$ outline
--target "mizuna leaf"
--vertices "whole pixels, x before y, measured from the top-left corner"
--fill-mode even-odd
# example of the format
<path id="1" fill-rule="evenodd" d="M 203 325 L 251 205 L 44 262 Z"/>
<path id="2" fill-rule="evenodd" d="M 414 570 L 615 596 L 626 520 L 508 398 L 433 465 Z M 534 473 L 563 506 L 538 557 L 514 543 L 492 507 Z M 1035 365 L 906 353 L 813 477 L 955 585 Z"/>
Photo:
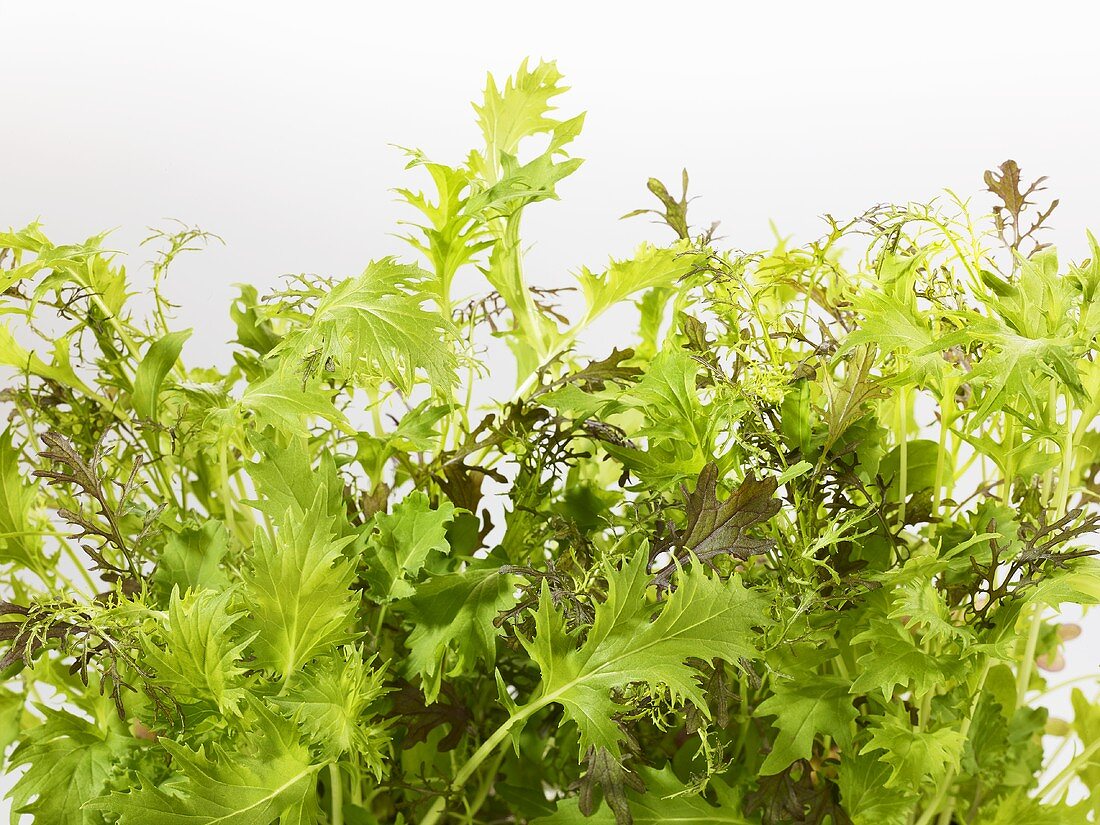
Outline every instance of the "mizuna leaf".
<path id="1" fill-rule="evenodd" d="M 258 430 L 268 426 L 286 434 L 297 435 L 307 433 L 310 420 L 316 417 L 340 426 L 350 427 L 345 417 L 333 404 L 331 395 L 316 385 L 304 385 L 300 377 L 284 373 L 275 373 L 260 382 L 250 385 L 244 392 L 239 402 L 240 408 L 250 413 Z"/>
<path id="2" fill-rule="evenodd" d="M 760 769 L 761 774 L 772 774 L 784 769 L 794 761 L 812 757 L 814 738 L 819 734 L 828 734 L 845 750 L 851 744 L 853 723 L 858 714 L 849 691 L 849 682 L 838 678 L 811 674 L 800 674 L 793 679 L 774 683 L 772 694 L 756 708 L 755 716 L 776 716 L 773 726 L 779 731 L 771 750 Z"/>
<path id="3" fill-rule="evenodd" d="M 871 373 L 875 362 L 874 348 L 865 346 L 854 348 L 847 362 L 844 375 L 839 381 L 826 372 L 821 386 L 827 402 L 824 411 L 827 430 L 823 451 L 828 452 L 854 423 L 865 414 L 865 405 L 874 400 L 888 395 L 885 389 Z"/>
<path id="4" fill-rule="evenodd" d="M 348 639 L 357 601 L 349 588 L 354 576 L 354 568 L 341 551 L 351 539 L 337 538 L 334 520 L 322 512 L 320 492 L 313 508 L 304 513 L 295 509 L 276 530 L 274 540 L 261 529 L 257 531 L 249 567 L 244 576 L 243 603 L 248 612 L 241 626 L 256 636 L 250 646 L 255 656 L 254 666 L 271 670 L 287 681 L 310 659 Z"/>
<path id="5" fill-rule="evenodd" d="M 416 592 L 410 599 L 409 615 L 413 628 L 407 643 L 409 650 L 408 668 L 410 672 L 420 675 L 426 701 L 433 702 L 438 696 L 443 676 L 454 677 L 473 672 L 479 663 L 490 669 L 495 665 L 498 630 L 494 623 L 495 616 L 515 603 L 513 577 L 503 573 L 495 566 L 474 563 L 462 572 L 434 576 L 416 586 Z"/>
<path id="6" fill-rule="evenodd" d="M 322 297 L 304 325 L 287 336 L 271 351 L 299 364 L 299 372 L 310 364 L 318 365 L 313 369 L 349 378 L 391 382 L 404 392 L 411 391 L 418 370 L 425 371 L 432 385 L 439 389 L 447 389 L 454 383 L 457 360 L 452 345 L 450 320 L 423 305 L 436 298 L 429 282 L 430 275 L 417 267 L 400 263 L 388 258 L 370 264 L 360 276 L 341 281 Z"/>
<path id="7" fill-rule="evenodd" d="M 958 674 L 959 663 L 935 656 L 917 646 L 908 632 L 897 622 L 871 618 L 868 629 L 853 638 L 853 642 L 867 642 L 867 650 L 858 660 L 858 674 L 850 687 L 854 694 L 881 691 L 883 698 L 888 701 L 896 688 L 909 689 L 920 696 Z"/>
<path id="8" fill-rule="evenodd" d="M 871 728 L 871 738 L 861 751 L 861 755 L 880 750 L 886 752 L 879 757 L 891 767 L 891 773 L 885 784 L 885 788 L 915 788 L 927 781 L 933 783 L 940 782 L 949 770 L 958 769 L 965 738 L 960 732 L 951 728 L 919 731 L 906 721 L 900 720 L 892 716 L 874 718 Z"/>
<path id="9" fill-rule="evenodd" d="M 270 825 L 278 817 L 283 821 L 311 821 L 302 818 L 302 807 L 311 807 L 316 810 L 314 775 L 320 766 L 313 762 L 307 749 L 297 741 L 297 733 L 292 726 L 254 703 L 255 729 L 240 743 L 249 749 L 243 752 L 216 746 L 194 749 L 168 739 L 159 740 L 179 774 L 178 780 L 164 786 L 143 776 L 140 788 L 126 793 L 115 793 L 86 802 L 83 809 L 119 815 L 119 825 Z"/>
<path id="10" fill-rule="evenodd" d="M 617 261 L 613 259 L 605 272 L 598 275 L 586 268 L 581 270 L 578 277 L 586 302 L 586 322 L 591 322 L 610 307 L 639 292 L 656 287 L 673 286 L 693 269 L 695 263 L 691 256 L 683 254 L 687 249 L 679 247 L 663 248 L 643 243 L 632 258 Z"/>
<path id="11" fill-rule="evenodd" d="M 905 825 L 913 809 L 915 798 L 915 789 L 898 788 L 894 793 L 884 793 L 883 788 L 891 774 L 891 767 L 875 754 L 866 756 L 849 753 L 844 755 L 838 768 L 838 782 L 843 806 L 855 825 Z"/>
<path id="12" fill-rule="evenodd" d="M 229 583 L 229 577 L 220 565 L 228 549 L 228 539 L 225 527 L 219 522 L 210 519 L 198 528 L 188 527 L 167 537 L 153 579 L 154 583 L 164 594 L 170 595 L 175 587 L 182 593 L 192 590 L 223 590 Z"/>
<path id="13" fill-rule="evenodd" d="M 366 575 L 374 598 L 384 601 L 411 596 L 414 590 L 410 581 L 416 577 L 432 553 L 448 551 L 449 547 L 446 534 L 447 526 L 454 518 L 455 509 L 449 500 L 443 500 L 436 509 L 432 509 L 428 497 L 422 492 L 417 491 L 412 493 L 397 506 L 392 514 L 377 514 L 372 523 L 375 532 L 369 537 L 367 552 L 368 569 Z"/>
<path id="14" fill-rule="evenodd" d="M 95 825 L 97 818 L 81 806 L 101 793 L 116 761 L 125 757 L 135 744 L 132 738 L 110 728 L 106 729 L 64 710 L 39 708 L 45 718 L 42 724 L 31 728 L 24 733 L 8 764 L 13 769 L 27 765 L 27 770 L 16 780 L 8 794 L 13 814 L 32 814 L 37 822 L 79 825 Z"/>
<path id="15" fill-rule="evenodd" d="M 230 602 L 235 594 L 228 590 L 218 593 L 209 590 L 189 591 L 183 594 L 176 587 L 171 593 L 168 610 L 157 638 L 146 642 L 145 657 L 160 681 L 179 701 L 209 701 L 220 713 L 236 715 L 245 692 L 241 678 L 244 670 L 239 661 L 249 639 L 241 639 L 233 633 L 234 625 L 241 617 L 240 612 L 230 612 Z"/>
<path id="16" fill-rule="evenodd" d="M 543 682 L 537 702 L 562 704 L 567 716 L 578 724 L 582 752 L 591 747 L 603 748 L 619 756 L 621 733 L 613 718 L 619 707 L 609 692 L 635 682 L 669 687 L 674 701 L 692 701 L 697 707 L 706 708 L 697 671 L 684 663 L 705 650 L 708 656 L 732 663 L 756 656 L 756 627 L 769 624 L 764 597 L 744 587 L 737 576 L 725 581 L 710 577 L 696 564 L 681 572 L 672 594 L 660 609 L 645 597 L 651 580 L 647 570 L 647 552 L 642 552 L 609 576 L 607 599 L 596 608 L 595 620 L 579 650 L 565 631 L 560 614 L 554 609 L 549 589 L 544 584 L 539 601 L 534 639 L 521 641 L 542 672 Z"/>
<path id="17" fill-rule="evenodd" d="M 378 779 L 382 775 L 383 753 L 389 742 L 389 735 L 384 726 L 369 716 L 371 708 L 387 691 L 383 684 L 385 669 L 371 667 L 357 647 L 348 647 L 323 659 L 305 671 L 286 696 L 275 700 L 276 704 L 300 725 L 311 743 L 329 758 L 334 760 L 353 751 Z"/>

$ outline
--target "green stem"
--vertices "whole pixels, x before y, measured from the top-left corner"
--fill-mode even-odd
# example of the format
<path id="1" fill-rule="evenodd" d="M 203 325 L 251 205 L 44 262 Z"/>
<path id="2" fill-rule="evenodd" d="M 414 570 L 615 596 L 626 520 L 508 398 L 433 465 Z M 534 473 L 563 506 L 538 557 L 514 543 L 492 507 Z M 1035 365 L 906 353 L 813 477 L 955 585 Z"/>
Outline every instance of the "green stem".
<path id="1" fill-rule="evenodd" d="M 906 506 L 907 484 L 908 407 L 908 398 L 907 387 L 899 387 L 898 402 L 899 436 L 899 476 L 898 480 L 899 488 L 898 527 L 904 526 Z"/>
<path id="2" fill-rule="evenodd" d="M 512 728 L 555 700 L 556 693 L 540 698 L 520 708 L 501 725 L 477 750 L 456 773 L 449 790 L 455 793 L 461 792 L 470 778 L 480 766 L 496 749 L 508 735 Z M 437 797 L 419 825 L 434 825 L 441 817 L 445 811 L 448 797 L 442 795 Z"/>
<path id="3" fill-rule="evenodd" d="M 331 804 L 331 825 L 343 825 L 343 805 L 342 782 L 337 764 L 334 762 L 328 765 L 330 782 Z"/>
<path id="4" fill-rule="evenodd" d="M 1088 761 L 1100 748 L 1100 738 L 1086 747 L 1067 766 L 1036 794 L 1036 798 L 1042 800 L 1061 789 L 1061 786 L 1070 782 L 1080 767 Z"/>

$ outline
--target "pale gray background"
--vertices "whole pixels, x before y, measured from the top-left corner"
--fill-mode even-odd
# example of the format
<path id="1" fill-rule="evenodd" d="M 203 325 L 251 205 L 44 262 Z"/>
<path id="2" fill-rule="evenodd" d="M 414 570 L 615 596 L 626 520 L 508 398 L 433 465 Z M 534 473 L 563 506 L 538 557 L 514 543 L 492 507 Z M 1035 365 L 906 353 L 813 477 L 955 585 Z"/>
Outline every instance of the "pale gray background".
<path id="1" fill-rule="evenodd" d="M 353 275 L 368 259 L 406 251 L 390 234 L 406 212 L 387 190 L 414 182 L 390 143 L 419 146 L 435 158 L 457 163 L 478 138 L 469 103 L 481 90 L 487 69 L 503 79 L 524 56 L 556 58 L 574 89 L 560 100 L 565 114 L 588 109 L 587 126 L 574 151 L 588 162 L 559 188 L 564 202 L 532 208 L 527 224 L 532 278 L 543 285 L 565 285 L 577 265 L 599 266 L 609 253 L 624 255 L 641 239 L 662 237 L 657 227 L 617 217 L 647 201 L 646 177 L 675 178 L 683 165 L 691 170 L 697 221 L 719 219 L 731 244 L 750 249 L 771 243 L 770 218 L 800 241 L 820 233 L 819 214 L 851 215 L 876 202 L 930 198 L 946 187 L 970 195 L 984 211 L 991 201 L 980 193 L 982 170 L 1013 156 L 1029 175 L 1049 174 L 1051 191 L 1063 198 L 1051 237 L 1074 259 L 1085 253 L 1084 228 L 1100 229 L 1097 6 L 1090 3 L 706 3 L 702 2 L 374 3 L 145 2 L 43 3 L 0 1 L 0 225 L 18 226 L 39 217 L 54 240 L 72 240 L 118 226 L 108 245 L 130 252 L 131 277 L 141 283 L 145 227 L 177 218 L 220 234 L 227 244 L 180 262 L 170 286 L 182 324 L 200 328 L 188 344 L 187 359 L 225 361 L 230 283 L 244 281 L 267 287 L 285 272 Z M 1091 637 L 1070 647 L 1072 674 L 1096 671 L 1100 624 L 1092 621 Z"/>

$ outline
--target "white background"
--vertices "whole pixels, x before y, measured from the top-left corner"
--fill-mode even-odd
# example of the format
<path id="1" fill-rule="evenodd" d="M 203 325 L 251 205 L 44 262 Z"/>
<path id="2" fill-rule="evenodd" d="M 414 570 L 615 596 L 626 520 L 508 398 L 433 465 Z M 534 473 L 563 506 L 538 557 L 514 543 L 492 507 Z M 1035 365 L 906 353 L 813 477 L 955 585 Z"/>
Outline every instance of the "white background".
<path id="1" fill-rule="evenodd" d="M 227 244 L 179 262 L 169 289 L 183 325 L 198 328 L 185 353 L 189 361 L 225 361 L 225 343 L 232 335 L 226 308 L 234 281 L 269 287 L 285 272 L 353 275 L 370 259 L 406 251 L 390 234 L 404 212 L 388 190 L 421 182 L 403 171 L 402 155 L 387 144 L 418 146 L 437 159 L 457 163 L 477 139 L 471 106 L 489 70 L 502 80 L 524 57 L 556 59 L 574 89 L 559 100 L 563 113 L 590 112 L 575 150 L 587 163 L 559 188 L 564 202 L 531 209 L 526 231 L 531 279 L 544 286 L 568 285 L 571 269 L 627 254 L 639 239 L 664 237 L 644 220 L 618 221 L 618 216 L 647 202 L 646 177 L 676 178 L 682 165 L 691 171 L 697 222 L 719 219 L 730 244 L 747 250 L 771 243 L 770 219 L 800 242 L 820 234 L 822 213 L 848 216 L 880 201 L 927 200 L 948 186 L 988 210 L 980 173 L 1012 156 L 1028 175 L 1049 174 L 1051 193 L 1062 197 L 1051 239 L 1072 259 L 1085 254 L 1084 229 L 1100 230 L 1100 129 L 1095 3 L 804 3 L 604 2 L 338 3 L 180 2 L 18 3 L 0 0 L 0 225 L 18 226 L 39 217 L 55 241 L 71 241 L 114 227 L 108 246 L 128 251 L 131 279 L 142 284 L 148 251 L 136 248 L 147 229 L 176 218 L 222 235 Z M 1070 675 L 1096 671 L 1100 623 L 1070 647 Z M 595 353 L 611 346 L 614 328 L 605 341 L 589 341 Z"/>

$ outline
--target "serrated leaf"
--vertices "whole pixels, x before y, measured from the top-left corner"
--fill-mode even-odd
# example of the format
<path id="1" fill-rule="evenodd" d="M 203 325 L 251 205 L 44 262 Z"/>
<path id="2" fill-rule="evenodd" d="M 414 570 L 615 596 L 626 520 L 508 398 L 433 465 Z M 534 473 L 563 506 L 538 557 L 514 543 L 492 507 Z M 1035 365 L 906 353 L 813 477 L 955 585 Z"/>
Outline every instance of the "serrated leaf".
<path id="1" fill-rule="evenodd" d="M 236 715 L 245 692 L 241 679 L 245 669 L 238 664 L 247 641 L 234 633 L 234 626 L 242 614 L 229 608 L 234 595 L 229 589 L 218 593 L 209 590 L 189 591 L 181 595 L 178 587 L 172 590 L 167 611 L 156 639 L 147 639 L 144 646 L 146 660 L 156 673 L 159 684 L 169 689 L 172 695 L 182 701 L 203 701 L 212 703 L 222 714 Z"/>
<path id="2" fill-rule="evenodd" d="M 863 756 L 852 753 L 844 755 L 839 766 L 837 779 L 843 806 L 855 825 L 905 825 L 909 820 L 915 801 L 915 794 L 899 787 L 892 793 L 884 793 L 883 788 L 891 773 L 891 767 L 877 756 Z"/>
<path id="3" fill-rule="evenodd" d="M 438 389 L 447 389 L 454 383 L 457 360 L 452 346 L 450 321 L 424 305 L 436 297 L 430 285 L 431 275 L 417 267 L 386 258 L 370 264 L 360 276 L 341 281 L 322 297 L 306 323 L 286 336 L 271 352 L 291 363 L 312 363 L 341 377 L 391 382 L 405 393 L 411 391 L 419 370 L 425 371 L 432 386 Z"/>
<path id="4" fill-rule="evenodd" d="M 891 716 L 875 718 L 870 728 L 872 739 L 860 750 L 861 755 L 880 750 L 886 752 L 879 757 L 891 767 L 891 773 L 885 784 L 886 788 L 902 787 L 915 788 L 926 782 L 936 783 L 942 780 L 949 770 L 958 769 L 965 738 L 960 732 L 952 728 L 941 728 L 934 730 L 917 730 L 909 723 Z"/>
<path id="5" fill-rule="evenodd" d="M 447 527 L 454 519 L 455 507 L 444 498 L 435 509 L 431 508 L 428 495 L 415 490 L 399 503 L 392 514 L 376 514 L 372 522 L 373 531 L 369 536 L 366 554 L 368 568 L 365 576 L 370 585 L 372 595 L 376 600 L 385 601 L 411 596 L 415 591 L 410 581 L 415 579 L 432 553 L 448 551 Z"/>
<path id="6" fill-rule="evenodd" d="M 433 702 L 438 695 L 442 678 L 472 673 L 479 663 L 490 668 L 495 665 L 498 630 L 493 623 L 498 613 L 515 604 L 513 577 L 500 572 L 498 566 L 474 563 L 462 572 L 434 576 L 417 586 L 415 594 L 410 598 L 409 615 L 413 628 L 406 642 L 409 649 L 408 667 L 410 672 L 420 675 L 426 701 Z"/>
<path id="7" fill-rule="evenodd" d="M 760 768 L 762 774 L 778 773 L 797 759 L 807 759 L 813 754 L 813 743 L 816 736 L 822 734 L 830 735 L 844 750 L 850 745 L 852 737 L 852 725 L 858 713 L 852 701 L 848 681 L 839 678 L 812 674 L 800 674 L 793 679 L 773 682 L 773 692 L 757 707 L 754 716 L 775 716 L 773 725 L 779 732 L 769 753 Z"/>
<path id="8" fill-rule="evenodd" d="M 308 822 L 302 815 L 303 808 L 315 806 L 314 776 L 319 766 L 313 763 L 308 750 L 298 742 L 294 727 L 253 704 L 256 723 L 254 734 L 246 738 L 252 752 L 231 751 L 216 745 L 194 749 L 169 739 L 161 739 L 160 744 L 168 753 L 181 777 L 165 788 L 143 776 L 139 788 L 126 793 L 115 793 L 86 802 L 84 809 L 119 815 L 119 825 L 270 825 L 278 817 L 287 816 L 291 821 Z"/>
<path id="9" fill-rule="evenodd" d="M 695 564 L 682 572 L 672 593 L 660 610 L 645 597 L 651 583 L 647 568 L 647 553 L 643 551 L 608 577 L 608 598 L 596 608 L 595 619 L 581 648 L 566 634 L 561 616 L 554 608 L 549 590 L 544 582 L 539 601 L 534 639 L 520 639 L 542 672 L 543 683 L 538 701 L 559 703 L 579 727 L 581 751 L 600 746 L 618 757 L 621 734 L 613 719 L 617 706 L 609 692 L 635 682 L 668 686 L 674 701 L 690 701 L 703 710 L 705 703 L 696 671 L 684 662 L 706 650 L 708 657 L 732 662 L 756 656 L 756 628 L 769 623 L 764 596 L 744 588 L 738 576 L 725 581 L 708 577 L 701 566 Z"/>
<path id="10" fill-rule="evenodd" d="M 322 512 L 320 490 L 315 506 L 305 513 L 295 509 L 277 529 L 273 540 L 264 530 L 257 530 L 249 567 L 244 576 L 243 603 L 249 612 L 241 626 L 255 637 L 250 647 L 255 655 L 255 667 L 271 669 L 286 681 L 313 657 L 348 639 L 356 607 L 354 595 L 349 588 L 354 576 L 354 568 L 341 551 L 348 544 L 349 538 L 338 539 L 334 520 Z"/>
<path id="11" fill-rule="evenodd" d="M 8 764 L 13 769 L 26 765 L 27 769 L 16 781 L 8 794 L 13 814 L 33 814 L 36 822 L 81 825 L 93 825 L 97 819 L 81 807 L 85 802 L 101 793 L 116 761 L 124 757 L 133 746 L 133 740 L 112 730 L 106 730 L 82 718 L 63 710 L 39 708 L 45 718 L 43 723 L 24 732 L 20 743 L 10 757 Z"/>
<path id="12" fill-rule="evenodd" d="M 389 736 L 383 725 L 367 717 L 372 705 L 387 692 L 383 682 L 385 670 L 372 668 L 362 657 L 362 652 L 358 648 L 350 647 L 325 658 L 304 672 L 284 698 L 275 698 L 275 704 L 298 723 L 308 736 L 309 742 L 328 758 L 335 760 L 347 753 L 354 752 L 377 778 L 382 775 L 382 749 L 388 746 Z"/>

